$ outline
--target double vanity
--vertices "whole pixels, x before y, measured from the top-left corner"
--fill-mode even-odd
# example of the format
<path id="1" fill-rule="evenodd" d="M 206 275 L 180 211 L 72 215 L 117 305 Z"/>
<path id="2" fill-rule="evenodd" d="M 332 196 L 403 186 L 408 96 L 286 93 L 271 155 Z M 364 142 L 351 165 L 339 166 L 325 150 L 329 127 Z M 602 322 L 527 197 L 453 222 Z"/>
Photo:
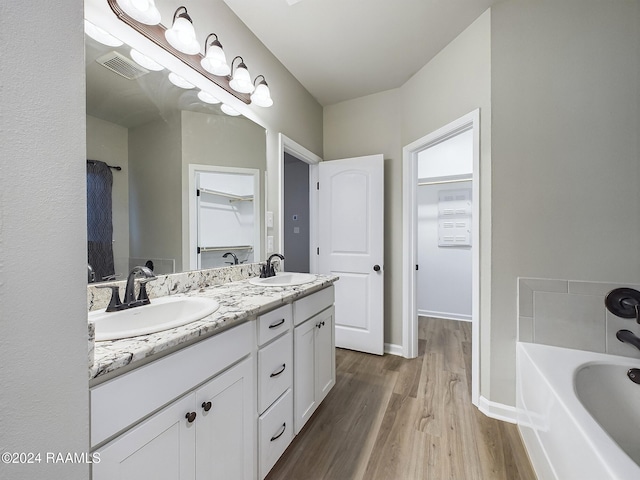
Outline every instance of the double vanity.
<path id="1" fill-rule="evenodd" d="M 151 304 L 138 309 L 144 312 L 157 304 L 160 313 L 163 303 L 189 304 L 189 308 L 215 308 L 203 318 L 149 334 L 95 342 L 90 370 L 91 448 L 101 459 L 92 466 L 94 480 L 154 478 L 159 479 L 263 479 L 335 384 L 334 289 L 335 276 L 308 276 L 283 273 L 268 279 L 255 279 L 258 266 L 254 264 L 160 277 L 148 285 Z M 104 292 L 89 286 L 89 304 L 95 312 L 105 302 Z M 98 340 L 105 334 L 99 313 L 90 313 Z M 110 336 L 129 336 L 123 331 Z"/>

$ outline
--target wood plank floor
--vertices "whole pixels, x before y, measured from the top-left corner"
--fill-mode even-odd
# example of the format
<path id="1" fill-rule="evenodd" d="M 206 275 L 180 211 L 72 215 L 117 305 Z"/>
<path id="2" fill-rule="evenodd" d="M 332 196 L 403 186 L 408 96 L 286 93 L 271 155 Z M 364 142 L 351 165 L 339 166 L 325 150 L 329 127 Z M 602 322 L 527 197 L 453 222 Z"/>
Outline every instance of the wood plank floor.
<path id="1" fill-rule="evenodd" d="M 487 418 L 471 404 L 471 323 L 421 317 L 419 324 L 419 357 L 410 360 L 390 355 L 378 356 L 337 349 L 337 384 L 269 474 L 266 480 L 415 480 L 419 479 L 442 480 L 446 479 L 465 480 L 536 480 L 515 425 Z"/>

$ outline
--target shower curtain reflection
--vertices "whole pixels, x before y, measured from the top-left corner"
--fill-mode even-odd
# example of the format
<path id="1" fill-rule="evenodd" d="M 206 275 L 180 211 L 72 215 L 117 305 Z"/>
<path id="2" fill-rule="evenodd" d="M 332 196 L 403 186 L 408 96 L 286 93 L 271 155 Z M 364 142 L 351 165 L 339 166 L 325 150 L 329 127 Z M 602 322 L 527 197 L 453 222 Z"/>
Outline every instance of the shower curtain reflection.
<path id="1" fill-rule="evenodd" d="M 113 177 L 109 166 L 104 162 L 92 160 L 87 160 L 87 228 L 88 250 L 88 263 L 94 269 L 96 281 L 101 281 L 115 274 L 112 240 L 113 236 L 112 211 L 112 191 Z"/>

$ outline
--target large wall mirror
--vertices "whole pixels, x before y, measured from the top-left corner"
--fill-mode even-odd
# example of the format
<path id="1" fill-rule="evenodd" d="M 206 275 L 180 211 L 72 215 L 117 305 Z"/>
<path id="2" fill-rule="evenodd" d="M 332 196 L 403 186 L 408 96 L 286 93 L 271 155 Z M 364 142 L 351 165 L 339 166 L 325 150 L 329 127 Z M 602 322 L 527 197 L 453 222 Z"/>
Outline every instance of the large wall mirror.
<path id="1" fill-rule="evenodd" d="M 264 128 L 242 116 L 230 116 L 222 112 L 219 105 L 208 104 L 198 98 L 197 89 L 182 89 L 169 82 L 166 71 L 152 71 L 135 64 L 126 45 L 115 47 L 106 46 L 86 36 L 86 51 L 88 234 L 90 257 L 95 281 L 125 278 L 131 267 L 151 262 L 157 274 L 179 272 L 196 268 L 223 266 L 229 263 L 262 260 L 264 233 L 264 181 L 266 169 L 266 136 Z M 206 192 L 206 210 L 201 217 L 208 222 L 203 233 L 193 229 L 194 201 L 204 171 L 219 172 Z M 199 236 L 206 236 L 207 245 L 200 245 L 208 254 L 206 259 L 193 255 Z M 109 250 L 112 246 L 112 259 L 103 261 L 104 250 Z"/>

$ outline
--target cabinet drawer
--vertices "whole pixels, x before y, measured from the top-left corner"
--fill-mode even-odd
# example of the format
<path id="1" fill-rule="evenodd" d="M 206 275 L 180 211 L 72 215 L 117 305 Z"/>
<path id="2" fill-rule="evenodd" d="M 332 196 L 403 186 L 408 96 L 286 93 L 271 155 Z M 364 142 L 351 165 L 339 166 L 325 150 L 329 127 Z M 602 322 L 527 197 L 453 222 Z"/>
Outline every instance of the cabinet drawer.
<path id="1" fill-rule="evenodd" d="M 259 316 L 257 319 L 258 339 L 258 345 L 261 346 L 265 344 L 269 341 L 288 331 L 292 321 L 292 307 L 290 303 L 277 309 Z"/>
<path id="2" fill-rule="evenodd" d="M 318 292 L 303 298 L 294 302 L 293 306 L 294 324 L 296 327 L 309 318 L 334 304 L 334 287 L 330 286 Z"/>
<path id="3" fill-rule="evenodd" d="M 289 332 L 271 344 L 262 349 L 258 353 L 258 411 L 260 413 L 267 409 L 282 393 L 292 386 L 293 376 L 293 334 Z"/>
<path id="4" fill-rule="evenodd" d="M 289 445 L 293 438 L 293 398 L 292 391 L 290 388 L 285 394 L 266 411 L 263 415 L 259 417 L 259 478 L 263 479 L 268 473 Z"/>

